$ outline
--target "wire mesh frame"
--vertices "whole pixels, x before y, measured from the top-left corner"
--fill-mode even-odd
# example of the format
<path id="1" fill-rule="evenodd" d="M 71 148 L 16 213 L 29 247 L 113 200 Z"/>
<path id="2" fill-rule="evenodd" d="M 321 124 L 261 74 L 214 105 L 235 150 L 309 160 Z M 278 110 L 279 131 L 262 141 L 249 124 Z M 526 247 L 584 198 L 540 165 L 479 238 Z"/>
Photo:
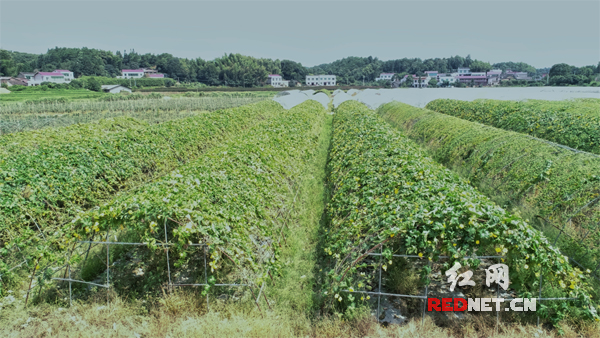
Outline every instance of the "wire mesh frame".
<path id="1" fill-rule="evenodd" d="M 377 307 L 377 311 L 376 315 L 378 323 L 380 322 L 380 304 L 381 296 L 404 298 L 414 298 L 423 300 L 422 317 L 421 323 L 423 326 L 424 322 L 429 292 L 429 287 L 430 282 L 429 273 L 427 276 L 427 280 L 423 296 L 415 295 L 409 295 L 389 293 L 385 293 L 381 292 L 382 280 L 382 274 L 383 244 L 380 248 L 380 253 L 367 253 L 366 256 L 380 256 L 379 265 L 379 271 L 378 292 L 364 291 L 351 291 L 347 289 L 343 290 L 343 292 L 373 295 L 378 296 Z M 542 298 L 542 274 L 540 273 L 539 297 L 537 299 L 541 305 L 541 301 L 577 300 L 577 298 Z M 474 255 L 465 258 L 490 259 L 499 259 L 506 258 L 503 256 L 478 256 Z M 415 258 L 423 258 L 417 255 L 399 254 L 393 254 L 392 257 Z M 500 322 L 499 315 L 501 311 L 496 311 L 496 331 Z M 496 297 L 499 298 L 499 284 L 496 284 Z M 443 259 L 452 257 L 448 256 L 440 255 L 439 258 Z M 538 314 L 537 319 L 537 325 L 539 326 L 540 322 L 540 318 Z M 427 264 L 431 268 L 432 263 L 431 259 Z M 503 300 L 513 300 L 516 298 L 506 298 Z"/>
<path id="2" fill-rule="evenodd" d="M 78 241 L 77 244 L 89 244 L 86 254 L 86 260 L 92 245 L 106 245 L 107 254 L 106 257 L 106 284 L 100 284 L 71 278 L 71 274 L 70 263 L 60 268 L 66 267 L 69 278 L 50 278 L 53 280 L 67 282 L 69 283 L 69 305 L 72 306 L 72 283 L 78 283 L 106 288 L 107 292 L 107 305 L 110 305 L 110 245 L 138 246 L 147 246 L 148 242 L 129 242 L 109 241 L 110 230 L 107 230 L 106 241 Z M 168 282 L 167 286 L 169 291 L 176 287 L 195 286 L 193 287 L 211 285 L 208 283 L 206 257 L 206 245 L 202 243 L 190 244 L 190 246 L 203 247 L 203 254 L 205 283 L 192 283 L 188 284 L 182 283 L 172 283 L 169 254 L 169 246 L 173 245 L 168 242 L 167 227 L 167 218 L 165 217 L 164 229 L 165 233 L 165 243 L 158 243 L 155 245 L 164 247 L 167 260 Z M 260 312 L 260 296 L 262 295 L 269 308 L 271 307 L 267 298 L 263 291 L 266 285 L 265 281 L 263 281 L 261 287 L 258 297 L 254 301 Z M 241 283 L 216 283 L 211 286 L 240 287 L 249 287 L 253 295 L 252 285 Z M 209 309 L 209 295 L 206 293 L 207 309 Z M 28 294 L 33 288 L 29 285 Z M 32 281 L 35 275 L 35 269 L 32 275 Z M 269 268 L 267 275 L 271 272 Z"/>

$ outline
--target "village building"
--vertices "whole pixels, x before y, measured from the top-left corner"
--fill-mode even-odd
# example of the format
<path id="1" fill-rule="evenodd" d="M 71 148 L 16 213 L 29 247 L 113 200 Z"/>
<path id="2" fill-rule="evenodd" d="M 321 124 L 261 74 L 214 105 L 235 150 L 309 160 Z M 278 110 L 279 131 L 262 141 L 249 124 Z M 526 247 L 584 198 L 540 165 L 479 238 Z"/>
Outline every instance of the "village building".
<path id="1" fill-rule="evenodd" d="M 24 78 L 6 77 L 0 77 L 0 83 L 2 84 L 6 84 L 7 86 L 20 85 L 24 86 L 28 86 L 28 80 Z"/>
<path id="2" fill-rule="evenodd" d="M 466 67 L 459 67 L 457 72 L 459 75 L 460 76 L 470 74 L 470 68 Z"/>
<path id="3" fill-rule="evenodd" d="M 67 83 L 73 80 L 74 80 L 74 73 L 69 70 L 54 70 L 55 73 L 59 73 L 63 74 L 65 82 L 67 82 Z"/>
<path id="4" fill-rule="evenodd" d="M 327 75 L 321 74 L 323 75 L 307 75 L 306 78 L 306 85 L 309 86 L 335 86 L 336 84 L 336 76 L 334 75 Z"/>
<path id="5" fill-rule="evenodd" d="M 151 74 L 147 74 L 145 75 L 149 78 L 164 78 L 164 74 L 160 73 L 153 73 Z"/>
<path id="6" fill-rule="evenodd" d="M 487 76 L 483 75 L 484 76 L 478 75 L 480 76 L 464 75 L 460 76 L 459 74 L 458 79 L 461 83 L 472 86 L 486 86 L 488 82 L 487 81 Z"/>
<path id="7" fill-rule="evenodd" d="M 131 93 L 133 91 L 129 88 L 121 85 L 102 85 L 101 88 L 103 92 L 111 93 L 113 94 L 117 94 L 124 91 L 127 92 Z"/>
<path id="8" fill-rule="evenodd" d="M 17 78 L 22 78 L 27 80 L 31 80 L 35 76 L 35 72 L 20 72 L 17 76 Z"/>
<path id="9" fill-rule="evenodd" d="M 522 80 L 531 81 L 532 79 L 533 78 L 529 77 L 527 72 L 516 72 L 514 75 L 516 80 Z"/>
<path id="10" fill-rule="evenodd" d="M 488 79 L 488 83 L 486 83 L 490 86 L 499 84 L 502 73 L 502 71 L 501 69 L 497 69 L 495 70 L 491 70 L 486 73 L 487 79 Z"/>
<path id="11" fill-rule="evenodd" d="M 382 73 L 378 76 L 380 77 L 375 78 L 375 81 L 386 80 L 392 81 L 395 74 L 396 73 Z"/>
<path id="12" fill-rule="evenodd" d="M 283 80 L 282 76 L 278 74 L 269 74 L 267 80 L 267 84 L 271 85 L 273 87 L 289 87 L 289 81 L 287 80 Z"/>
<path id="13" fill-rule="evenodd" d="M 37 72 L 33 77 L 27 81 L 29 86 L 36 86 L 40 85 L 45 82 L 60 84 L 67 83 L 71 80 L 65 81 L 65 77 L 62 73 L 56 72 Z"/>
<path id="14" fill-rule="evenodd" d="M 121 76 L 117 76 L 117 78 L 130 79 L 134 79 L 143 78 L 145 74 L 144 70 L 142 69 L 122 69 L 122 74 Z"/>
<path id="15" fill-rule="evenodd" d="M 432 78 L 438 79 L 438 71 L 425 71 L 426 76 L 428 76 Z"/>
<path id="16" fill-rule="evenodd" d="M 415 75 L 411 75 L 413 76 L 413 87 L 416 88 L 426 88 L 429 86 L 429 82 L 432 78 L 429 76 L 425 76 L 419 77 Z"/>
<path id="17" fill-rule="evenodd" d="M 438 74 L 437 81 L 438 79 L 438 81 L 437 85 L 440 86 L 444 85 L 447 83 L 449 86 L 453 86 L 458 80 L 458 75 Z"/>

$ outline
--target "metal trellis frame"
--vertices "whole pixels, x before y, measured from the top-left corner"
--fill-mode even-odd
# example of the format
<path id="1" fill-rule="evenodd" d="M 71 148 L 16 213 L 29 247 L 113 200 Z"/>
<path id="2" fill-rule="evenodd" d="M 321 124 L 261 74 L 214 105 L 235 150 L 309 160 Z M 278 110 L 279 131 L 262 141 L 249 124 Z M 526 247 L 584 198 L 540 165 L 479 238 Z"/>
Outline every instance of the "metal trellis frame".
<path id="1" fill-rule="evenodd" d="M 423 295 L 412 295 L 400 294 L 381 292 L 382 282 L 382 274 L 381 270 L 383 263 L 382 261 L 383 257 L 383 245 L 382 245 L 379 253 L 368 253 L 364 256 L 380 256 L 379 268 L 379 276 L 377 292 L 371 291 L 352 291 L 348 289 L 341 290 L 344 292 L 359 294 L 364 294 L 378 296 L 377 311 L 377 321 L 380 322 L 380 300 L 381 296 L 387 297 L 410 298 L 423 300 L 422 315 L 421 323 L 424 324 L 427 303 L 429 296 L 429 284 L 430 278 L 428 273 L 427 277 L 427 281 Z M 577 298 L 542 298 L 542 274 L 540 271 L 540 282 L 537 301 L 550 301 L 554 301 L 577 300 Z M 506 256 L 480 256 L 475 255 L 464 257 L 465 258 L 490 259 L 502 259 Z M 401 254 L 393 254 L 392 257 L 413 258 L 423 258 L 417 255 Z M 500 311 L 496 311 L 496 331 L 500 322 Z M 499 298 L 499 284 L 496 284 L 496 297 Z M 443 259 L 452 258 L 449 256 L 444 256 L 442 255 L 438 258 Z M 510 301 L 517 298 L 504 298 L 504 301 Z M 431 259 L 427 264 L 430 268 L 433 262 Z M 539 326 L 540 321 L 539 314 L 537 317 L 537 325 Z"/>

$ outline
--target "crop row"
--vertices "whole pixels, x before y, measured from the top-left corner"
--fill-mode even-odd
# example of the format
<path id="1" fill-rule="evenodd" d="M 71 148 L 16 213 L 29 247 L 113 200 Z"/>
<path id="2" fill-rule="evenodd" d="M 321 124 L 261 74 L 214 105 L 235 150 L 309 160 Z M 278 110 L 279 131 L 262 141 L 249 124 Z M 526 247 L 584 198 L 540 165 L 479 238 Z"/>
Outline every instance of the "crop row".
<path id="1" fill-rule="evenodd" d="M 523 102 L 492 100 L 479 100 L 471 102 L 446 99 L 438 99 L 427 104 L 426 108 L 442 113 L 471 121 L 478 122 L 495 127 L 527 134 L 584 151 L 600 154 L 600 99 L 588 99 L 561 101 L 548 101 L 532 100 Z"/>
<path id="2" fill-rule="evenodd" d="M 116 193 L 141 185 L 197 158 L 207 150 L 257 123 L 260 116 L 280 114 L 284 111 L 277 103 L 266 101 L 251 105 L 152 125 L 129 118 L 110 119 L 68 127 L 11 134 L 0 137 L 0 250 L 0 254 L 7 255 L 10 247 L 16 244 L 22 249 L 35 250 L 42 238 L 38 234 L 38 227 L 47 234 L 61 229 L 61 225 L 73 218 L 76 214 L 106 201 Z"/>
<path id="3" fill-rule="evenodd" d="M 202 111 L 212 111 L 231 108 L 262 101 L 266 97 L 249 97 L 225 96 L 223 97 L 182 98 L 175 98 L 170 100 L 160 99 L 146 99 L 122 101 L 77 101 L 65 103 L 41 104 L 32 105 L 22 104 L 12 104 L 0 105 L 0 135 L 10 133 L 48 127 L 61 127 L 79 123 L 87 123 L 106 118 L 112 118 L 122 116 L 134 117 L 152 123 L 161 122 L 194 115 Z"/>
<path id="4" fill-rule="evenodd" d="M 330 225 L 324 235 L 324 252 L 336 263 L 329 273 L 332 287 L 327 292 L 341 302 L 341 290 L 347 288 L 359 291 L 366 291 L 367 278 L 357 272 L 369 265 L 366 254 L 380 249 L 385 258 L 384 271 L 392 263 L 392 253 L 412 254 L 435 262 L 442 255 L 450 256 L 449 267 L 457 260 L 475 267 L 481 262 L 471 255 L 503 255 L 510 270 L 511 288 L 526 296 L 536 296 L 541 274 L 544 281 L 544 295 L 579 298 L 586 306 L 590 304 L 589 289 L 586 276 L 569 264 L 568 259 L 549 243 L 542 233 L 534 229 L 518 216 L 510 214 L 492 202 L 455 174 L 430 158 L 412 141 L 405 137 L 360 103 L 349 101 L 344 103 L 336 110 L 329 166 L 329 181 L 332 188 L 332 197 L 327 208 Z M 588 307 L 584 310 L 591 317 L 595 312 Z"/>
<path id="5" fill-rule="evenodd" d="M 381 107 L 378 112 L 386 120 L 424 147 L 435 160 L 458 173 L 491 199 L 513 212 L 517 212 L 541 229 L 552 239 L 561 250 L 586 268 L 594 270 L 600 262 L 600 231 L 600 158 L 592 154 L 568 150 L 525 135 L 479 124 L 443 114 L 398 103 L 392 103 Z"/>
<path id="6" fill-rule="evenodd" d="M 313 101 L 308 101 L 283 114 L 278 104 L 271 102 L 269 107 L 252 106 L 258 123 L 223 144 L 208 151 L 200 158 L 181 167 L 167 175 L 128 194 L 118 197 L 96 209 L 79 214 L 72 222 L 71 235 L 63 238 L 65 247 L 70 241 L 88 237 L 95 232 L 124 229 L 135 232 L 151 247 L 156 243 L 164 240 L 163 225 L 169 229 L 169 241 L 177 244 L 170 251 L 179 258 L 178 265 L 194 259 L 191 244 L 200 243 L 208 245 L 210 271 L 220 270 L 223 264 L 233 264 L 239 269 L 259 273 L 269 269 L 275 275 L 279 264 L 277 253 L 278 244 L 285 220 L 282 214 L 293 208 L 297 179 L 313 159 L 325 119 L 325 112 L 322 106 Z"/>

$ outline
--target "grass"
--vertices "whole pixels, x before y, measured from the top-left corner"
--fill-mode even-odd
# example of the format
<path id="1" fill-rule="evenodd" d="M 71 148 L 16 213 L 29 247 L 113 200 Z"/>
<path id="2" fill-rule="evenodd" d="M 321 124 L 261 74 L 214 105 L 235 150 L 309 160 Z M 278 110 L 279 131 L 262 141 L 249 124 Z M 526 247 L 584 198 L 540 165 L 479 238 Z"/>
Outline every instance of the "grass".
<path id="1" fill-rule="evenodd" d="M 109 306 L 101 300 L 75 304 L 71 309 L 48 305 L 15 310 L 7 313 L 0 318 L 0 335 L 7 338 L 20 337 L 224 337 L 405 337 L 409 338 L 484 337 L 510 338 L 533 337 L 560 337 L 556 332 L 532 325 L 502 324 L 497 328 L 478 317 L 469 317 L 459 322 L 447 323 L 447 327 L 441 327 L 428 317 L 422 326 L 420 319 L 411 321 L 401 326 L 380 326 L 373 318 L 365 315 L 349 322 L 332 317 L 322 317 L 310 320 L 298 315 L 295 310 L 279 311 L 264 311 L 262 315 L 251 306 L 218 302 L 211 304 L 211 312 L 206 312 L 202 297 L 193 292 L 178 292 L 166 296 L 159 301 L 117 299 Z M 598 326 L 594 324 L 574 325 L 564 322 L 564 338 L 587 337 L 599 337 Z"/>
<path id="2" fill-rule="evenodd" d="M 96 99 L 106 95 L 109 95 L 101 92 L 96 92 L 85 89 L 52 89 L 42 90 L 36 87 L 35 89 L 30 88 L 20 91 L 15 91 L 9 87 L 8 89 L 11 93 L 2 95 L 0 98 L 1 103 L 25 102 L 27 101 L 45 99 L 53 99 L 64 98 L 70 100 L 85 100 Z"/>

